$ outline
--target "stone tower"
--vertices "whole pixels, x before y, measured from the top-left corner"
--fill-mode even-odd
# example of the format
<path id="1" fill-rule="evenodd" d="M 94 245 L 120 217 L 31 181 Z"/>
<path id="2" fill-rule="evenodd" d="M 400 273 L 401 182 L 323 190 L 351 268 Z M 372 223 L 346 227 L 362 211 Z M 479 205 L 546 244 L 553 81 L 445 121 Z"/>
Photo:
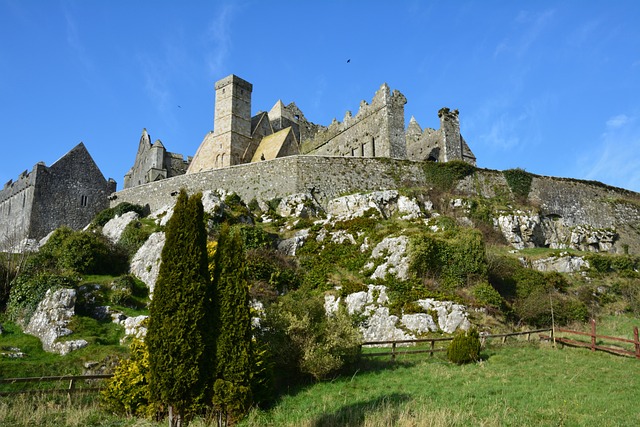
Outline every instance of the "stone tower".
<path id="1" fill-rule="evenodd" d="M 440 129 L 442 130 L 444 138 L 444 150 L 445 158 L 442 160 L 446 162 L 452 160 L 463 159 L 463 148 L 460 131 L 459 113 L 457 109 L 452 111 L 448 108 L 443 108 L 438 111 L 438 115 L 440 119 Z"/>
<path id="2" fill-rule="evenodd" d="M 251 102 L 252 84 L 234 75 L 230 75 L 216 82 L 215 89 L 214 131 L 206 136 L 195 155 L 186 173 L 195 173 L 207 169 L 227 167 L 241 163 L 245 152 L 251 141 Z"/>

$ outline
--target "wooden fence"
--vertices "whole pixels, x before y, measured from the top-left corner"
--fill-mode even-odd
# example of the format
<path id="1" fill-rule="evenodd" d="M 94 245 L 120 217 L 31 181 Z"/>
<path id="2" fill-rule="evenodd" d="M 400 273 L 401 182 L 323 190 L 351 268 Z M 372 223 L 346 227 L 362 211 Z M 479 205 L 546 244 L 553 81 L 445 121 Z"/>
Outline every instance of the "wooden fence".
<path id="1" fill-rule="evenodd" d="M 546 339 L 551 339 L 564 345 L 589 348 L 593 351 L 603 351 L 614 354 L 634 357 L 640 360 L 640 343 L 638 327 L 634 327 L 633 333 L 634 339 L 632 340 L 624 338 L 601 335 L 596 335 L 596 321 L 591 319 L 591 332 L 584 332 L 560 328 L 555 329 L 556 333 L 570 334 L 591 337 L 589 342 L 576 340 L 556 335 L 555 337 L 543 336 Z M 630 350 L 620 347 L 612 347 L 609 345 L 598 345 L 599 340 L 618 342 L 630 344 L 634 344 L 634 350 Z"/>
<path id="2" fill-rule="evenodd" d="M 395 360 L 397 355 L 429 353 L 433 356 L 433 353 L 446 351 L 446 348 L 442 347 L 436 348 L 436 343 L 451 341 L 454 337 L 443 337 L 439 338 L 429 338 L 405 340 L 375 341 L 365 342 L 361 344 L 361 349 L 365 346 L 390 346 L 391 351 L 383 351 L 368 353 L 361 353 L 362 357 L 390 356 L 392 360 Z M 531 334 L 547 332 L 554 332 L 550 328 L 542 329 L 502 334 L 482 334 L 480 337 L 482 346 L 485 346 L 487 340 L 500 338 L 504 344 L 509 336 L 510 337 L 526 335 L 529 341 L 531 337 Z M 398 350 L 398 346 L 416 344 L 422 343 L 431 343 L 428 349 L 404 349 L 407 347 L 400 347 L 404 350 Z"/>
<path id="3" fill-rule="evenodd" d="M 0 385 L 5 384 L 28 383 L 39 383 L 37 384 L 56 382 L 61 382 L 68 383 L 68 387 L 64 389 L 56 388 L 48 388 L 8 391 L 0 392 L 0 396 L 4 396 L 14 394 L 37 393 L 65 393 L 69 394 L 80 392 L 90 392 L 99 391 L 101 387 L 83 387 L 77 388 L 76 386 L 78 381 L 107 379 L 113 376 L 109 374 L 101 374 L 99 375 L 65 376 L 51 376 L 20 378 L 14 378 L 0 379 Z"/>

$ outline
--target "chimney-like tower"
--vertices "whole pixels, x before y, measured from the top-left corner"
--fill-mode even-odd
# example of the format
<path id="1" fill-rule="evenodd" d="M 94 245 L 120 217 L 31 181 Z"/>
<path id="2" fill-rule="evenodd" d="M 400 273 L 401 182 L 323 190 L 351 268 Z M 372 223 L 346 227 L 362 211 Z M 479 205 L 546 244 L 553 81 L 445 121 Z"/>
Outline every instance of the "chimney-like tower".
<path id="1" fill-rule="evenodd" d="M 252 84 L 234 75 L 229 75 L 215 83 L 214 131 L 206 136 L 197 151 L 186 173 L 194 173 L 209 169 L 226 167 L 239 164 L 251 140 L 251 102 Z"/>

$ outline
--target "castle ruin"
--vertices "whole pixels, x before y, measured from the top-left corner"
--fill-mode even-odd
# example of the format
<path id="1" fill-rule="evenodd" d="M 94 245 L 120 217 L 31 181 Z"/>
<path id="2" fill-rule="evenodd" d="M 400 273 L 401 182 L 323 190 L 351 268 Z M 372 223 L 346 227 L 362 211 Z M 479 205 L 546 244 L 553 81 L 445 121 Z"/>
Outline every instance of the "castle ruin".
<path id="1" fill-rule="evenodd" d="M 168 152 L 160 140 L 152 144 L 151 139 L 146 129 L 143 129 L 138 148 L 134 164 L 124 177 L 124 188 L 128 188 L 139 185 L 164 179 L 183 174 L 185 173 L 191 160 L 190 156 L 186 161 L 183 156 L 179 154 Z"/>
<path id="2" fill-rule="evenodd" d="M 310 122 L 294 102 L 287 105 L 278 100 L 269 112 L 261 111 L 251 116 L 251 98 L 253 85 L 238 76 L 230 75 L 215 83 L 214 130 L 206 135 L 186 170 L 187 174 L 295 155 L 311 155 L 353 157 L 379 157 L 420 161 L 427 160 L 441 162 L 460 160 L 476 165 L 476 159 L 460 132 L 458 112 L 443 108 L 439 111 L 440 129 L 422 129 L 413 116 L 405 131 L 404 107 L 407 101 L 404 95 L 397 90 L 391 91 L 387 84 L 383 84 L 375 94 L 370 104 L 363 100 L 356 115 L 347 110 L 342 122 L 335 120 L 327 127 Z M 158 172 L 158 167 L 150 165 L 149 157 L 155 159 L 161 156 L 148 154 L 153 150 L 158 142 L 149 148 L 150 143 L 141 141 L 134 167 L 125 177 L 125 188 L 181 174 L 182 170 L 178 167 L 174 173 Z"/>
<path id="3" fill-rule="evenodd" d="M 15 246 L 20 244 L 25 239 L 40 239 L 57 228 L 63 226 L 79 229 L 87 225 L 97 213 L 109 207 L 108 196 L 116 190 L 116 183 L 113 179 L 106 180 L 83 144 L 81 142 L 49 167 L 40 161 L 29 172 L 25 170 L 16 181 L 9 180 L 0 192 L 0 243 Z"/>

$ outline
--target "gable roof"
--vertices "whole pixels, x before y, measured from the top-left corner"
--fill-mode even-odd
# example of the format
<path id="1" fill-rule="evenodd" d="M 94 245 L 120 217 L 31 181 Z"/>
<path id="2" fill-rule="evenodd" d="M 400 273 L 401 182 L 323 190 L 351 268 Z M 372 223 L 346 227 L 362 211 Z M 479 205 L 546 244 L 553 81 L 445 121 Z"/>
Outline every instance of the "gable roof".
<path id="1" fill-rule="evenodd" d="M 271 160 L 277 158 L 283 147 L 291 137 L 295 143 L 295 136 L 290 126 L 273 134 L 266 136 L 262 139 L 251 160 L 251 162 L 257 162 L 263 160 Z"/>

